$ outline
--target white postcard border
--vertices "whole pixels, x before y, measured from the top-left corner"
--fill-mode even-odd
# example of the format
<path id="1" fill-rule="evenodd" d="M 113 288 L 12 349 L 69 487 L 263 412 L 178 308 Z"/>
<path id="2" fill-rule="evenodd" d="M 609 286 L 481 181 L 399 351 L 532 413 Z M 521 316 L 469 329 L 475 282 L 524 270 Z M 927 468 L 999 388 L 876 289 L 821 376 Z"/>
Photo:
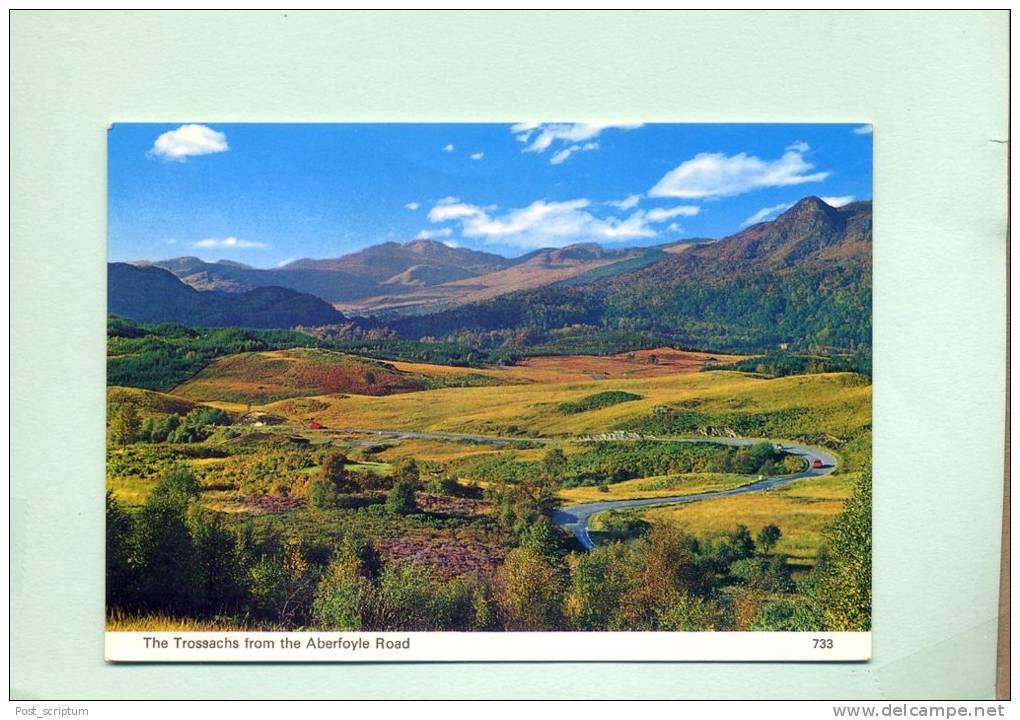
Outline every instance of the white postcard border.
<path id="1" fill-rule="evenodd" d="M 105 659 L 114 662 L 485 662 L 573 662 L 580 661 L 621 662 L 718 661 L 865 661 L 871 658 L 871 632 L 330 632 L 143 632 L 111 631 L 105 633 Z"/>

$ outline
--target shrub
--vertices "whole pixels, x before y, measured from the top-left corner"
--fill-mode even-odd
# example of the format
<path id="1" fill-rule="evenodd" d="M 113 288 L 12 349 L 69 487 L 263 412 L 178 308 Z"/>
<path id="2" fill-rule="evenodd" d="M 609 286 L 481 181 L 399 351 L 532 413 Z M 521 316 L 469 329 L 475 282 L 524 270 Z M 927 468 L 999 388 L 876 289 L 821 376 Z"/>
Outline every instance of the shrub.
<path id="1" fill-rule="evenodd" d="M 132 559 L 136 552 L 134 545 L 134 527 L 130 516 L 123 510 L 110 491 L 106 492 L 106 604 L 108 609 L 124 607 L 133 603 L 135 594 L 135 579 L 132 564 Z"/>
<path id="2" fill-rule="evenodd" d="M 319 475 L 310 485 L 308 494 L 310 503 L 315 507 L 324 509 L 339 507 L 345 494 L 358 489 L 356 484 L 350 480 L 350 474 L 344 469 L 348 459 L 341 453 L 334 452 L 329 454 L 324 458 Z"/>
<path id="3" fill-rule="evenodd" d="M 837 631 L 867 631 L 871 627 L 872 527 L 871 511 L 872 503 L 871 472 L 869 468 L 856 482 L 853 493 L 847 501 L 844 509 L 827 533 L 827 561 L 818 581 L 817 595 L 824 611 L 826 629 Z"/>
<path id="4" fill-rule="evenodd" d="M 780 528 L 772 523 L 763 527 L 757 535 L 757 543 L 764 553 L 768 554 L 778 541 L 782 534 Z"/>
<path id="5" fill-rule="evenodd" d="M 758 590 L 772 592 L 791 592 L 795 589 L 785 555 L 778 554 L 766 557 L 760 556 L 736 560 L 730 567 L 730 574 L 741 581 L 749 587 Z"/>
<path id="6" fill-rule="evenodd" d="M 525 631 L 553 630 L 561 627 L 563 590 L 561 575 L 541 555 L 528 548 L 516 548 L 509 553 L 495 575 L 493 581 L 493 598 L 499 610 L 504 628 L 508 630 Z"/>
<path id="7" fill-rule="evenodd" d="M 626 540 L 639 537 L 648 532 L 651 527 L 650 523 L 630 513 L 617 510 L 609 510 L 601 519 L 601 530 L 612 540 Z"/>
<path id="8" fill-rule="evenodd" d="M 763 604 L 754 618 L 749 629 L 753 631 L 818 631 L 823 628 L 823 618 L 819 609 L 809 602 L 801 601 L 784 600 L 775 602 L 768 602 Z"/>
<path id="9" fill-rule="evenodd" d="M 632 579 L 631 566 L 636 560 L 631 548 L 621 543 L 611 543 L 598 546 L 591 551 L 575 558 L 571 571 L 570 585 L 565 598 L 565 611 L 570 625 L 580 630 L 610 630 L 622 598 L 632 589 Z"/>
<path id="10" fill-rule="evenodd" d="M 387 496 L 386 503 L 386 507 L 389 512 L 400 515 L 405 515 L 414 513 L 418 511 L 414 488 L 411 484 L 405 481 L 398 481 L 394 483 Z"/>
<path id="11" fill-rule="evenodd" d="M 607 391 L 594 394 L 575 401 L 562 403 L 557 407 L 558 412 L 565 414 L 574 414 L 595 409 L 599 409 L 626 402 L 642 399 L 642 396 L 632 393 L 621 391 Z"/>

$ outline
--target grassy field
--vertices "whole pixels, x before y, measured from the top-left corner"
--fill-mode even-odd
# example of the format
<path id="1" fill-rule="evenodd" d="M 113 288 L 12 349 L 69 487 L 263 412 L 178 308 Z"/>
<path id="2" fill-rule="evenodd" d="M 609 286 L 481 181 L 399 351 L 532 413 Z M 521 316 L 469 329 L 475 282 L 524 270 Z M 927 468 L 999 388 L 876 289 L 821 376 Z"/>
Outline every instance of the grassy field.
<path id="1" fill-rule="evenodd" d="M 607 485 L 604 491 L 596 487 L 560 488 L 556 496 L 566 504 L 573 504 L 628 499 L 678 496 L 723 490 L 741 486 L 753 481 L 755 478 L 733 473 L 693 473 L 682 475 L 662 475 L 624 481 Z"/>
<path id="2" fill-rule="evenodd" d="M 381 397 L 350 395 L 317 397 L 324 407 L 315 416 L 326 425 L 337 428 L 369 428 L 528 437 L 560 437 L 590 433 L 603 433 L 652 416 L 657 407 L 696 408 L 698 412 L 721 417 L 751 413 L 764 416 L 774 414 L 778 419 L 769 429 L 775 438 L 795 438 L 812 435 L 830 435 L 841 440 L 852 439 L 869 429 L 870 421 L 870 387 L 854 374 L 842 373 L 763 379 L 736 372 L 709 372 L 607 381 L 540 383 L 493 387 L 449 388 Z M 559 411 L 560 405 L 610 390 L 632 393 L 642 398 L 584 412 L 565 414 Z M 265 406 L 266 411 L 287 415 L 287 407 L 279 403 Z M 779 413 L 794 410 L 786 421 Z"/>
<path id="3" fill-rule="evenodd" d="M 826 528 L 841 510 L 845 500 L 850 494 L 855 475 L 848 473 L 805 479 L 766 493 L 753 493 L 721 498 L 710 501 L 637 510 L 632 512 L 652 523 L 663 522 L 678 525 L 696 536 L 732 530 L 736 523 L 745 524 L 754 536 L 767 524 L 776 524 L 783 533 L 776 547 L 776 551 L 790 555 L 791 563 L 803 568 L 813 565 Z"/>
<path id="4" fill-rule="evenodd" d="M 197 436 L 108 446 L 107 487 L 126 512 L 138 519 L 158 482 L 178 463 L 189 467 L 198 481 L 197 501 L 234 532 L 252 538 L 251 557 L 283 557 L 285 547 L 300 547 L 307 563 L 321 562 L 345 535 L 368 538 L 383 565 L 424 567 L 440 586 L 467 575 L 491 583 L 512 550 L 526 540 L 519 529 L 531 487 L 553 479 L 542 513 L 558 505 L 694 494 L 754 483 L 758 472 L 734 460 L 738 450 L 713 444 L 667 442 L 667 438 L 734 434 L 822 446 L 841 460 L 834 475 L 798 481 L 775 490 L 677 505 L 618 511 L 653 526 L 676 525 L 698 538 L 730 533 L 741 523 L 754 535 L 771 523 L 783 531 L 775 550 L 787 555 L 798 579 L 814 565 L 826 529 L 840 512 L 861 466 L 870 458 L 871 386 L 854 372 L 796 375 L 772 379 L 735 371 L 702 371 L 708 363 L 731 362 L 735 357 L 655 349 L 613 356 L 534 357 L 517 366 L 476 368 L 372 360 L 327 350 L 301 349 L 239 354 L 218 358 L 170 394 L 111 386 L 107 400 L 113 411 L 129 403 L 146 422 L 203 415 L 202 405 L 228 410 L 231 418 L 203 428 Z M 170 614 L 112 615 L 109 629 L 224 630 L 288 628 L 298 622 L 263 606 L 273 595 L 249 601 L 262 608 L 259 619 L 237 610 L 231 617 L 178 618 Z M 343 504 L 314 506 L 310 498 L 331 453 L 348 457 Z M 419 469 L 412 513 L 392 511 L 388 491 L 409 458 Z M 373 434 L 373 430 L 514 438 L 500 445 L 465 438 L 425 439 Z M 563 453 L 553 477 L 544 470 L 553 450 Z M 274 422 L 254 427 L 251 412 L 269 414 Z M 592 536 L 599 540 L 604 513 L 591 518 Z M 561 562 L 578 546 L 560 538 Z"/>

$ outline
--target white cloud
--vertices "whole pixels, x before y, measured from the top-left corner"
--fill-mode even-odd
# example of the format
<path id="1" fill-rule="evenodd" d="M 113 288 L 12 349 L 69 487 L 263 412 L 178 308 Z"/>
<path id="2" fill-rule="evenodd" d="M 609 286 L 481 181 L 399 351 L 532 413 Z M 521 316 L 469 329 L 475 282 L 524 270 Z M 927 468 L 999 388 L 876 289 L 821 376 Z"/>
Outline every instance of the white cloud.
<path id="1" fill-rule="evenodd" d="M 683 227 L 678 224 L 674 222 L 670 224 L 667 228 L 668 231 L 677 233 L 681 233 L 684 231 Z"/>
<path id="2" fill-rule="evenodd" d="M 452 234 L 452 229 L 448 227 L 437 229 L 423 229 L 418 232 L 415 239 L 433 239 L 439 237 L 450 237 Z"/>
<path id="3" fill-rule="evenodd" d="M 443 151 L 448 152 L 453 152 L 455 148 L 453 144 L 448 144 L 442 148 Z"/>
<path id="4" fill-rule="evenodd" d="M 477 153 L 473 153 L 469 156 L 471 160 L 480 160 L 484 158 L 484 152 L 475 152 Z"/>
<path id="5" fill-rule="evenodd" d="M 448 247 L 453 248 L 460 248 L 461 246 L 460 244 L 454 241 L 449 240 L 445 240 L 441 242 Z"/>
<path id="6" fill-rule="evenodd" d="M 539 127 L 542 123 L 534 122 L 525 122 L 512 125 L 510 131 L 519 142 L 527 142 L 529 136 L 531 131 Z"/>
<path id="7" fill-rule="evenodd" d="M 747 219 L 740 225 L 743 227 L 758 223 L 773 215 L 788 209 L 793 206 L 793 203 L 784 203 L 769 207 L 763 208 Z"/>
<path id="8" fill-rule="evenodd" d="M 819 198 L 824 202 L 830 206 L 836 208 L 846 205 L 854 201 L 855 197 L 851 195 L 845 196 L 824 196 Z"/>
<path id="9" fill-rule="evenodd" d="M 788 186 L 823 180 L 829 176 L 830 172 L 819 172 L 807 174 L 814 166 L 804 160 L 803 154 L 808 148 L 806 143 L 797 143 L 789 147 L 780 159 L 772 161 L 765 161 L 745 153 L 729 156 L 719 153 L 701 153 L 681 164 L 666 174 L 647 194 L 652 197 L 697 198 L 714 198 L 738 195 L 759 188 Z"/>
<path id="10" fill-rule="evenodd" d="M 194 247 L 203 248 L 265 248 L 269 246 L 266 243 L 242 240 L 232 236 L 224 238 L 207 238 L 194 243 Z"/>
<path id="11" fill-rule="evenodd" d="M 405 208 L 412 211 L 416 210 L 420 207 L 420 203 L 416 202 L 409 202 L 404 205 Z"/>
<path id="12" fill-rule="evenodd" d="M 861 134 L 863 135 L 868 134 L 872 134 L 873 130 L 873 126 L 869 124 L 855 127 L 852 132 L 855 134 Z"/>
<path id="13" fill-rule="evenodd" d="M 281 268 L 295 261 L 295 258 L 287 258 L 277 263 L 276 267 Z"/>
<path id="14" fill-rule="evenodd" d="M 793 152 L 801 154 L 806 153 L 810 148 L 807 142 L 801 141 L 796 141 L 784 149 L 787 151 Z"/>
<path id="15" fill-rule="evenodd" d="M 184 161 L 187 157 L 228 151 L 228 145 L 226 135 L 203 125 L 193 124 L 188 124 L 159 135 L 149 153 L 167 160 Z"/>
<path id="16" fill-rule="evenodd" d="M 550 164 L 560 164 L 570 157 L 574 153 L 591 151 L 599 148 L 599 144 L 595 142 L 589 142 L 582 144 L 576 144 L 562 150 L 554 154 L 549 160 Z"/>
<path id="17" fill-rule="evenodd" d="M 627 210 L 636 206 L 639 202 L 641 198 L 641 194 L 633 194 L 619 201 L 609 201 L 607 204 L 622 210 Z"/>
<path id="18" fill-rule="evenodd" d="M 432 222 L 436 223 L 454 219 L 461 219 L 476 216 L 480 214 L 484 214 L 482 208 L 472 205 L 460 202 L 458 198 L 454 197 L 447 197 L 438 201 L 437 205 L 429 211 L 428 218 Z"/>
<path id="19" fill-rule="evenodd" d="M 606 129 L 632 130 L 641 127 L 642 123 L 552 123 L 542 124 L 528 122 L 511 126 L 510 131 L 518 141 L 526 144 L 525 152 L 543 153 L 556 143 L 565 145 L 550 158 L 550 164 L 561 164 L 573 153 L 581 151 L 590 151 L 598 148 L 598 143 L 590 142 Z"/>
<path id="20" fill-rule="evenodd" d="M 590 213 L 591 201 L 585 198 L 561 202 L 535 201 L 526 207 L 495 214 L 492 206 L 483 207 L 461 202 L 455 198 L 447 198 L 448 202 L 438 204 L 429 212 L 429 219 L 435 222 L 454 220 L 460 222 L 460 235 L 469 238 L 480 238 L 489 243 L 497 243 L 525 248 L 560 247 L 582 241 L 617 242 L 635 238 L 654 237 L 657 233 L 649 224 L 644 212 L 638 210 L 625 219 L 614 217 L 600 218 Z"/>
<path id="21" fill-rule="evenodd" d="M 649 222 L 660 222 L 680 216 L 685 217 L 692 217 L 698 215 L 701 209 L 698 206 L 681 205 L 670 208 L 658 208 L 648 211 L 646 216 Z"/>
<path id="22" fill-rule="evenodd" d="M 556 153 L 550 158 L 549 163 L 555 165 L 560 164 L 566 160 L 574 151 L 579 146 L 575 146 L 567 148 Z"/>

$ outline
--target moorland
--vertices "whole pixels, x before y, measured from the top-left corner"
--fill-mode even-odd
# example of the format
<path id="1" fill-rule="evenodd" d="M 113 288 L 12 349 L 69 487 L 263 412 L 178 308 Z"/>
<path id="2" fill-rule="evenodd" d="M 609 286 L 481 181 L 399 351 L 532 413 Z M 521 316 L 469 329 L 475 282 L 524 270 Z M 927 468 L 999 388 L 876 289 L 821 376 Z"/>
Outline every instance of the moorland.
<path id="1" fill-rule="evenodd" d="M 109 629 L 554 630 L 857 630 L 870 628 L 871 389 L 870 202 L 833 208 L 808 197 L 772 222 L 760 223 L 725 239 L 611 252 L 588 245 L 542 252 L 512 260 L 423 241 L 392 243 L 332 261 L 299 261 L 278 271 L 184 258 L 155 263 L 111 264 L 107 408 L 107 624 Z M 587 521 L 593 549 L 555 520 L 576 504 L 721 493 L 805 472 L 805 458 L 792 447 L 815 448 L 836 460 L 826 472 L 759 491 L 598 512 Z"/>

